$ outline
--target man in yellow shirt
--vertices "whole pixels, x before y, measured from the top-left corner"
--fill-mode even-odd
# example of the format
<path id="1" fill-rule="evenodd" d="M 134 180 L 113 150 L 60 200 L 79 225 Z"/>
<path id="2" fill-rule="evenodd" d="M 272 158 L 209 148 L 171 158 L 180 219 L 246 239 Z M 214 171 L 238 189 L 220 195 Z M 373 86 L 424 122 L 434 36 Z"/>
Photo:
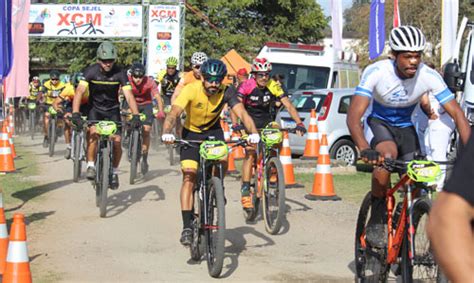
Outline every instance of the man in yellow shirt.
<path id="1" fill-rule="evenodd" d="M 175 139 L 172 130 L 183 111 L 186 111 L 186 118 L 182 135 L 183 139 L 194 140 L 205 140 L 212 135 L 215 139 L 224 141 L 224 137 L 223 132 L 220 126 L 220 113 L 226 103 L 231 108 L 242 121 L 251 134 L 249 136 L 249 142 L 254 143 L 259 143 L 259 136 L 252 119 L 245 110 L 244 105 L 240 102 L 236 96 L 229 93 L 225 93 L 222 85 L 222 81 L 225 77 L 227 73 L 227 69 L 225 65 L 221 60 L 209 59 L 201 66 L 202 75 L 201 80 L 189 84 L 184 87 L 182 92 L 172 105 L 171 111 L 167 116 L 164 125 L 162 140 L 166 143 L 173 143 Z M 181 244 L 189 246 L 192 241 L 193 200 L 192 195 L 196 180 L 196 176 L 199 163 L 199 149 L 192 147 L 181 148 L 181 169 L 183 173 L 183 183 L 181 189 L 181 206 L 183 225 L 183 229 L 180 240 Z"/>
<path id="2" fill-rule="evenodd" d="M 44 83 L 43 87 L 45 92 L 44 95 L 45 100 L 44 101 L 45 105 L 44 109 L 45 109 L 44 113 L 43 122 L 43 132 L 44 134 L 43 147 L 48 147 L 48 132 L 50 115 L 48 111 L 49 107 L 53 104 L 55 97 L 56 99 L 66 86 L 64 83 L 59 80 L 61 74 L 56 70 L 52 70 L 50 73 L 50 79 Z"/>

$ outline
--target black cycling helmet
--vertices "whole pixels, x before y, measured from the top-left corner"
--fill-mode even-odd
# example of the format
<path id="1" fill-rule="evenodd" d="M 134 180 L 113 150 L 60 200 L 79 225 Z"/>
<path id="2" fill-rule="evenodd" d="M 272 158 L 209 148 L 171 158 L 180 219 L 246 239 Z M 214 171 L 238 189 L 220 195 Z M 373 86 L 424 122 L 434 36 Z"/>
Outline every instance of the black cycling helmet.
<path id="1" fill-rule="evenodd" d="M 208 60 L 204 62 L 201 66 L 200 70 L 202 75 L 205 80 L 210 80 L 208 79 L 214 78 L 213 81 L 218 81 L 220 84 L 224 78 L 227 74 L 227 70 L 226 66 L 221 60 L 215 59 L 208 59 Z"/>
<path id="2" fill-rule="evenodd" d="M 50 77 L 50 79 L 58 79 L 59 81 L 60 76 L 60 72 L 57 70 L 52 70 L 49 75 Z"/>
<path id="3" fill-rule="evenodd" d="M 145 74 L 145 67 L 142 63 L 136 62 L 137 63 L 133 63 L 130 69 L 130 75 L 133 77 L 138 78 L 142 78 Z"/>

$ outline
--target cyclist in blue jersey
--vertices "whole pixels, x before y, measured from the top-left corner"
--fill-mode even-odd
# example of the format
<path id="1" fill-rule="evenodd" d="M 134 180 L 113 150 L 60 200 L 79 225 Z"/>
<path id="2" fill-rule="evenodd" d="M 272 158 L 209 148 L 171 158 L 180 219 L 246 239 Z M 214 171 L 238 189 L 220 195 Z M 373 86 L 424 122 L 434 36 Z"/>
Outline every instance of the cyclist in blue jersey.
<path id="1" fill-rule="evenodd" d="M 454 96 L 447 87 L 442 78 L 436 71 L 421 63 L 422 53 L 426 44 L 425 38 L 420 29 L 412 26 L 402 26 L 392 29 L 389 42 L 392 50 L 393 59 L 381 60 L 370 65 L 365 69 L 351 102 L 347 118 L 347 124 L 353 139 L 359 150 L 362 160 L 374 164 L 380 164 L 386 156 L 394 159 L 413 160 L 420 152 L 418 137 L 411 120 L 413 110 L 420 101 L 424 93 L 431 92 L 453 119 L 458 129 L 463 142 L 466 143 L 471 131 L 468 123 Z M 372 199 L 371 214 L 366 232 L 368 242 L 373 247 L 383 247 L 387 238 L 384 234 L 386 217 L 385 193 L 390 183 L 390 172 L 383 167 L 375 167 L 372 174 Z M 361 120 L 368 107 L 372 102 L 372 109 L 367 119 L 368 129 L 364 132 Z M 429 104 L 424 100 L 421 105 L 428 118 L 434 114 Z"/>

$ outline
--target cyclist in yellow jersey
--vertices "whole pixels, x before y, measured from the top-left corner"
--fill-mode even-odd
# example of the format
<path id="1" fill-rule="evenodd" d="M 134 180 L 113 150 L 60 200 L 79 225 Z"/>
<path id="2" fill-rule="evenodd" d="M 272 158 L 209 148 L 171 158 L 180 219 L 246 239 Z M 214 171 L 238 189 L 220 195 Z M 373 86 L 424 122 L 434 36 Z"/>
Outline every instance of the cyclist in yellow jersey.
<path id="1" fill-rule="evenodd" d="M 175 139 L 175 135 L 171 134 L 172 130 L 183 111 L 186 111 L 186 118 L 182 135 L 183 139 L 194 140 L 204 140 L 211 136 L 218 140 L 224 140 L 223 132 L 220 126 L 220 113 L 226 103 L 242 121 L 251 134 L 249 136 L 249 142 L 254 143 L 258 143 L 260 139 L 252 119 L 245 110 L 244 106 L 237 98 L 229 92 L 225 92 L 221 82 L 225 77 L 227 73 L 227 69 L 225 65 L 221 60 L 209 59 L 201 66 L 202 76 L 201 81 L 197 81 L 184 87 L 182 92 L 173 104 L 170 112 L 167 116 L 164 125 L 162 140 L 166 143 L 173 143 Z M 196 177 L 199 160 L 199 149 L 191 147 L 186 148 L 181 148 L 181 167 L 183 174 L 183 183 L 181 189 L 181 205 L 183 225 L 183 229 L 180 241 L 184 246 L 189 246 L 192 241 L 192 221 L 193 217 L 192 210 L 193 201 L 192 196 L 193 189 L 196 181 Z"/>
<path id="2" fill-rule="evenodd" d="M 43 88 L 44 86 L 44 104 L 45 102 L 44 109 L 43 128 L 44 138 L 43 143 L 43 147 L 47 147 L 48 143 L 48 135 L 49 119 L 50 115 L 48 109 L 53 103 L 54 99 L 58 97 L 66 85 L 59 80 L 60 74 L 58 70 L 54 70 L 50 72 L 50 79 L 44 83 Z"/>
<path id="3" fill-rule="evenodd" d="M 31 83 L 29 85 L 29 95 L 25 98 L 27 98 L 27 102 L 38 102 L 42 95 L 43 91 L 43 87 L 40 82 L 39 77 L 35 76 L 32 79 Z"/>
<path id="4" fill-rule="evenodd" d="M 62 113 L 64 118 L 71 117 L 72 113 L 72 105 L 74 98 L 75 93 L 75 89 L 78 85 L 80 80 L 84 80 L 84 77 L 82 73 L 76 73 L 71 76 L 71 83 L 66 84 L 66 86 L 57 98 L 53 102 L 53 107 L 58 113 Z M 65 119 L 65 126 L 64 130 L 66 146 L 65 158 L 70 160 L 71 152 L 72 123 L 69 119 Z M 86 91 L 82 97 L 81 102 L 80 113 L 84 116 L 88 115 L 88 105 L 89 91 L 87 87 Z"/>

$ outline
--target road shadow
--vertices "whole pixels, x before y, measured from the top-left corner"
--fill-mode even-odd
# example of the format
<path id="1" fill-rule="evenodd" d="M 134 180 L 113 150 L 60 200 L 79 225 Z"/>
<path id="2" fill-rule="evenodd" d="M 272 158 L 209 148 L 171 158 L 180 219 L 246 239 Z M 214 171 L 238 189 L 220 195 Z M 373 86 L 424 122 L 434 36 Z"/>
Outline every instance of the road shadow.
<path id="1" fill-rule="evenodd" d="M 72 180 L 63 180 L 44 184 L 39 186 L 35 186 L 28 189 L 16 192 L 10 195 L 13 197 L 22 201 L 22 203 L 12 208 L 6 209 L 7 212 L 13 211 L 17 210 L 21 208 L 30 200 L 37 197 L 49 192 L 71 184 L 72 184 Z"/>
<path id="2" fill-rule="evenodd" d="M 20 146 L 24 148 L 31 147 L 37 147 L 42 145 L 42 142 L 38 142 L 40 143 L 28 144 L 19 144 Z"/>
<path id="3" fill-rule="evenodd" d="M 34 213 L 27 215 L 25 215 L 25 219 L 24 221 L 26 225 L 28 225 L 36 221 L 38 221 L 43 220 L 52 215 L 55 214 L 56 211 L 48 211 L 46 212 L 42 212 Z M 10 230 L 10 228 L 13 221 L 13 215 L 12 218 L 7 219 L 6 222 L 8 229 L 9 232 Z"/>
<path id="4" fill-rule="evenodd" d="M 223 278 L 227 278 L 232 275 L 237 268 L 239 264 L 239 257 L 241 253 L 249 248 L 260 248 L 274 245 L 275 243 L 270 237 L 263 233 L 259 232 L 253 228 L 247 226 L 243 226 L 232 229 L 226 229 L 226 240 L 230 242 L 231 245 L 225 247 L 225 252 L 224 261 L 228 258 L 230 259 L 230 263 L 225 264 L 223 268 L 225 272 L 219 277 Z M 263 243 L 259 244 L 251 245 L 247 245 L 246 235 L 253 236 L 260 239 L 264 241 Z"/>
<path id="5" fill-rule="evenodd" d="M 152 192 L 154 193 L 154 198 L 149 199 L 149 201 L 158 201 L 165 200 L 165 194 L 162 189 L 155 185 L 151 185 L 143 187 L 134 189 L 127 190 L 113 195 L 108 198 L 107 207 L 107 218 L 111 218 L 116 216 L 120 214 L 126 210 L 134 204 L 143 200 L 145 196 Z"/>
<path id="6" fill-rule="evenodd" d="M 142 184 L 155 179 L 161 176 L 163 176 L 173 172 L 174 173 L 178 173 L 178 171 L 177 170 L 169 169 L 155 169 L 157 170 L 152 170 L 146 173 L 145 176 L 141 175 L 141 173 L 140 172 L 140 176 L 135 183 L 136 185 L 138 184 Z"/>
<path id="7" fill-rule="evenodd" d="M 50 158 L 57 158 L 62 157 L 64 160 L 64 155 L 66 151 L 66 149 L 61 149 L 63 150 L 56 150 L 54 151 L 54 155 Z M 46 152 L 42 153 L 37 153 L 37 155 L 45 156 L 49 156 L 49 152 Z"/>
<path id="8" fill-rule="evenodd" d="M 290 198 L 286 197 L 286 201 L 287 203 L 291 203 L 296 205 L 300 207 L 294 208 L 287 204 L 287 211 L 291 211 L 289 210 L 296 211 L 308 211 L 313 209 L 309 206 L 303 203 Z"/>

